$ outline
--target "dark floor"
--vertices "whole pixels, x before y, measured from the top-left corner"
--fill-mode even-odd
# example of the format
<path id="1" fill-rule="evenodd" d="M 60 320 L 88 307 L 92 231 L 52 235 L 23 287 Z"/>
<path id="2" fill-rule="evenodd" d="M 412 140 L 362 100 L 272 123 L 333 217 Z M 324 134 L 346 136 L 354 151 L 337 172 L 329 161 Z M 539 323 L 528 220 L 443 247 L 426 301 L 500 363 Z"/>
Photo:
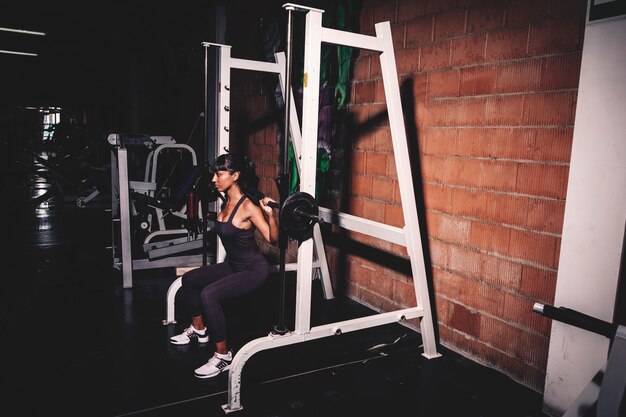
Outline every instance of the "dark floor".
<path id="1" fill-rule="evenodd" d="M 120 272 L 113 269 L 110 250 L 111 222 L 107 197 L 79 209 L 70 196 L 61 192 L 60 180 L 42 165 L 27 159 L 18 163 L 11 161 L 3 166 L 3 201 L 4 259 L 2 263 L 0 332 L 2 348 L 0 410 L 1 416 L 114 416 L 129 415 L 152 416 L 224 416 L 221 406 L 227 403 L 227 375 L 199 381 L 192 372 L 212 355 L 211 346 L 180 347 L 168 344 L 168 337 L 186 325 L 184 305 L 177 303 L 177 324 L 164 326 L 166 290 L 175 277 L 173 269 L 157 269 L 135 272 L 133 289 L 122 289 Z M 541 417 L 541 396 L 497 372 L 474 363 L 442 347 L 440 358 L 428 360 L 421 355 L 419 334 L 403 326 L 392 324 L 258 353 L 247 362 L 242 375 L 242 411 L 231 414 L 246 416 L 393 416 Z M 235 348 L 255 338 L 268 335 L 277 319 L 278 277 L 273 277 L 270 283 L 256 293 L 225 305 L 229 320 L 230 339 Z M 324 301 L 317 280 L 314 286 L 312 325 L 372 314 L 370 310 L 346 298 Z"/>

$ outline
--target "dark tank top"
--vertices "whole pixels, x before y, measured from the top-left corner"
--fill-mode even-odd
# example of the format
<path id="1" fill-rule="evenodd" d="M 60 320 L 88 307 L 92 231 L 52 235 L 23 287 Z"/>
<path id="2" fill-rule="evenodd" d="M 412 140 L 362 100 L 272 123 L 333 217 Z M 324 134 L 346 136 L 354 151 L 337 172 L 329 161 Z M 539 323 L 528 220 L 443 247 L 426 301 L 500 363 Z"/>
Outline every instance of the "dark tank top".
<path id="1" fill-rule="evenodd" d="M 236 204 L 226 222 L 215 221 L 214 230 L 220 238 L 227 255 L 227 260 L 234 269 L 239 270 L 254 268 L 260 266 L 259 263 L 266 264 L 267 262 L 265 258 L 261 253 L 255 239 L 254 232 L 255 228 L 245 229 L 238 228 L 232 224 L 232 220 L 240 206 L 247 197 L 244 195 Z"/>

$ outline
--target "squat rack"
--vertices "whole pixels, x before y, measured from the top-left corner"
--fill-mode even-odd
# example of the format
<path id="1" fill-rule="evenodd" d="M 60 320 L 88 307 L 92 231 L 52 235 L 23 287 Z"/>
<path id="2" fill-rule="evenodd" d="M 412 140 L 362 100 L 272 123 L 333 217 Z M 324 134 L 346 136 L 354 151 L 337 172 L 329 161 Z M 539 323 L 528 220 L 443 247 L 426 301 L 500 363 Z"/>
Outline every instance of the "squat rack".
<path id="1" fill-rule="evenodd" d="M 297 261 L 295 331 L 282 334 L 271 333 L 267 336 L 250 341 L 239 350 L 233 359 L 228 379 L 228 403 L 221 407 L 227 413 L 241 410 L 241 376 L 244 365 L 251 356 L 260 351 L 410 319 L 420 318 L 420 327 L 424 350 L 423 356 L 430 359 L 441 355 L 437 352 L 420 231 L 405 129 L 404 125 L 390 23 L 382 22 L 375 25 L 376 37 L 322 27 L 323 10 L 289 3 L 282 5 L 290 15 L 295 11 L 305 12 L 304 79 L 304 91 L 302 107 L 302 135 L 300 144 L 292 128 L 294 147 L 300 154 L 296 154 L 300 170 L 300 191 L 315 195 L 321 48 L 322 42 L 380 52 L 380 61 L 397 172 L 402 172 L 398 179 L 405 225 L 403 229 L 351 215 L 320 208 L 320 217 L 343 228 L 405 246 L 410 258 L 417 306 L 371 316 L 312 327 L 310 324 L 314 239 L 305 240 L 299 245 Z M 289 107 L 286 111 L 293 113 L 293 109 Z"/>

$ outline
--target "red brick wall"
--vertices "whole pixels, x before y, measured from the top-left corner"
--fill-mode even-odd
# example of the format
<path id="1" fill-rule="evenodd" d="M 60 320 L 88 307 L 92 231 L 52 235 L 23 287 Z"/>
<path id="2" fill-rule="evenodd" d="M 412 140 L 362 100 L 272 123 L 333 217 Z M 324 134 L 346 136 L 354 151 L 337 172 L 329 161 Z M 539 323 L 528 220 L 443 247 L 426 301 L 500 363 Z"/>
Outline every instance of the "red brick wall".
<path id="1" fill-rule="evenodd" d="M 552 303 L 554 297 L 575 112 L 586 6 L 586 0 L 535 0 L 525 1 L 487 0 L 365 0 L 361 16 L 361 33 L 374 34 L 373 23 L 387 20 L 391 22 L 400 83 L 412 82 L 413 118 L 416 125 L 438 327 L 442 344 L 475 360 L 495 368 L 535 390 L 543 390 L 550 328 L 548 320 L 532 312 L 534 302 Z M 352 184 L 349 208 L 354 214 L 395 225 L 401 225 L 400 202 L 388 129 L 385 124 L 360 136 L 352 150 Z M 416 303 L 410 293 L 411 279 L 380 266 L 375 261 L 353 256 L 348 260 L 347 293 L 380 311 Z M 350 110 L 361 123 L 385 108 L 378 56 L 363 50 L 355 59 Z"/>
<path id="2" fill-rule="evenodd" d="M 549 321 L 531 310 L 535 301 L 551 303 L 554 298 L 578 85 L 586 4 L 586 0 L 363 0 L 359 32 L 374 35 L 374 22 L 391 21 L 400 84 L 411 87 L 410 104 L 404 96 L 405 115 L 415 126 L 417 137 L 411 137 L 422 170 L 417 174 L 423 188 L 427 236 L 437 324 L 442 345 L 489 366 L 538 391 L 543 391 L 550 327 Z M 398 258 L 408 264 L 405 248 L 354 233 L 346 233 L 337 244 L 333 229 L 326 247 L 335 286 L 353 298 L 382 312 L 416 305 L 410 269 L 397 263 Z M 378 121 L 371 128 L 359 130 L 350 147 L 342 151 L 340 164 L 351 169 L 336 175 L 349 184 L 340 186 L 337 195 L 345 212 L 396 226 L 403 226 L 401 204 L 388 124 Z M 231 136 L 232 148 L 250 154 L 257 162 L 263 192 L 277 197 L 274 179 L 279 173 L 277 122 L 250 129 L 249 125 L 271 115 L 273 92 L 262 76 L 234 71 L 231 94 L 232 106 Z M 362 50 L 354 56 L 348 113 L 355 126 L 365 125 L 386 110 L 378 55 Z M 246 58 L 246 42 L 233 45 L 233 56 Z M 276 254 L 277 250 L 266 245 L 263 249 Z"/>

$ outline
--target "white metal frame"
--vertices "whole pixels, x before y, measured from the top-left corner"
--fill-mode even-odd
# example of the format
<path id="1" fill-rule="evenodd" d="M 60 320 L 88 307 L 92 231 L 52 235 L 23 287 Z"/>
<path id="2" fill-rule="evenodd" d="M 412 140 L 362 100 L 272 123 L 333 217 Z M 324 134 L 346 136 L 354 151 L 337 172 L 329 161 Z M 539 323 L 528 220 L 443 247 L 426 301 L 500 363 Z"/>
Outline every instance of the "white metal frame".
<path id="1" fill-rule="evenodd" d="M 238 351 L 233 360 L 229 374 L 228 389 L 228 403 L 222 406 L 226 413 L 241 410 L 241 376 L 244 365 L 251 356 L 260 351 L 414 318 L 419 318 L 425 358 L 439 357 L 436 347 L 425 265 L 419 227 L 406 135 L 403 118 L 391 30 L 389 21 L 375 24 L 376 36 L 369 36 L 326 28 L 322 26 L 322 10 L 286 3 L 283 8 L 306 12 L 304 71 L 303 119 L 300 168 L 301 172 L 300 190 L 315 195 L 319 91 L 319 75 L 322 42 L 371 50 L 380 52 L 381 69 L 387 103 L 392 140 L 397 171 L 402 173 L 398 178 L 405 224 L 403 229 L 342 213 L 335 213 L 326 209 L 319 210 L 323 218 L 344 228 L 406 246 L 411 262 L 417 306 L 396 311 L 314 327 L 310 327 L 312 261 L 313 257 L 313 239 L 301 243 L 298 250 L 295 331 L 282 335 L 272 334 L 249 342 Z"/>
<path id="2" fill-rule="evenodd" d="M 280 52 L 275 55 L 276 63 L 235 58 L 231 56 L 232 46 L 206 42 L 202 46 L 218 48 L 218 59 L 220 64 L 219 87 L 217 102 L 218 114 L 217 122 L 218 132 L 216 143 L 218 150 L 228 149 L 230 142 L 229 138 L 230 88 L 231 69 L 237 69 L 278 74 L 284 98 L 285 90 L 285 60 L 284 53 Z M 316 224 L 313 230 L 313 238 L 315 254 L 311 266 L 316 275 L 311 278 L 320 278 L 325 299 L 334 299 L 334 294 L 320 227 Z M 298 168 L 300 168 L 300 158 L 302 142 L 299 123 L 295 108 L 293 105 L 290 109 L 290 133 Z M 181 277 L 179 277 L 171 284 L 166 297 L 166 319 L 162 321 L 164 325 L 175 323 L 175 299 L 177 291 L 181 288 Z M 219 263 L 224 260 L 225 254 L 223 246 L 219 242 L 216 252 L 216 259 Z M 297 269 L 297 263 L 285 264 L 285 271 L 293 271 Z M 278 265 L 271 265 L 272 272 L 278 271 Z M 293 93 L 290 89 L 291 100 L 293 104 Z"/>

